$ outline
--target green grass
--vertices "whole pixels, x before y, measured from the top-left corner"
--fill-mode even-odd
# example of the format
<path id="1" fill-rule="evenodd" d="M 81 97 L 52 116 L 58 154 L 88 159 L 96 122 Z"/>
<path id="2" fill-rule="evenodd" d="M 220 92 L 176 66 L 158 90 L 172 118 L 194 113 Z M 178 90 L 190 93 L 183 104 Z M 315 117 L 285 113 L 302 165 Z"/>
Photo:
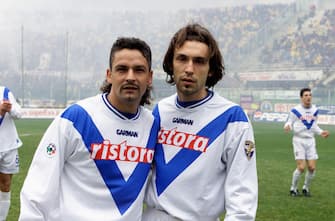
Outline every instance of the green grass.
<path id="1" fill-rule="evenodd" d="M 293 156 L 292 146 L 291 141 L 292 135 L 283 132 L 283 124 L 259 123 L 254 123 L 255 134 L 257 154 L 257 162 L 259 185 L 259 203 L 256 220 L 263 221 L 322 221 L 335 220 L 335 215 L 334 208 L 335 202 L 334 195 L 335 191 L 331 184 L 335 182 L 335 164 L 333 160 L 335 151 L 334 146 L 334 127 L 326 126 L 321 126 L 322 128 L 330 130 L 332 134 L 329 138 L 325 139 L 317 136 L 317 145 L 319 157 L 316 174 L 311 187 L 311 191 L 313 195 L 311 198 L 299 197 L 293 198 L 288 196 L 293 171 L 296 166 Z M 300 184 L 301 189 L 304 177 L 301 177 Z"/>
<path id="2" fill-rule="evenodd" d="M 287 134 L 283 132 L 283 124 L 277 123 L 256 123 L 255 121 L 254 125 L 257 153 L 257 161 L 259 184 L 259 202 L 256 221 L 326 221 L 335 220 L 335 189 L 332 187 L 335 182 L 335 126 L 321 126 L 322 128 L 330 130 L 331 134 L 328 139 L 317 138 L 317 142 L 319 158 L 317 165 L 317 172 L 311 188 L 313 196 L 310 198 L 299 197 L 293 198 L 288 196 L 292 173 L 295 167 L 295 162 L 293 158 L 291 139 L 291 134 Z M 24 120 L 15 121 L 24 145 L 20 150 L 20 173 L 13 177 L 12 190 L 12 202 L 7 221 L 14 221 L 18 220 L 19 210 L 19 193 L 35 150 L 45 130 L 51 121 L 49 120 Z"/>

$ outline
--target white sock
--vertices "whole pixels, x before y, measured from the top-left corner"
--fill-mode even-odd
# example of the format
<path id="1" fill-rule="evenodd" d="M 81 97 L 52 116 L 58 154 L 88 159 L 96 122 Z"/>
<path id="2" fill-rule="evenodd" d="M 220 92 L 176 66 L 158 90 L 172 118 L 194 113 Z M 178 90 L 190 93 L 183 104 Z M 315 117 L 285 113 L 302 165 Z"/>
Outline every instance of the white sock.
<path id="1" fill-rule="evenodd" d="M 308 171 L 307 172 L 305 176 L 305 179 L 303 189 L 307 189 L 305 190 L 309 191 L 309 187 L 311 183 L 311 182 L 315 175 L 315 171 L 312 172 Z"/>
<path id="2" fill-rule="evenodd" d="M 0 190 L 0 221 L 6 221 L 6 220 L 8 213 L 10 205 L 10 192 L 1 192 Z"/>
<path id="3" fill-rule="evenodd" d="M 291 189 L 292 190 L 296 191 L 297 189 L 297 185 L 301 175 L 301 173 L 298 169 L 294 169 L 296 170 L 293 172 L 292 180 Z"/>

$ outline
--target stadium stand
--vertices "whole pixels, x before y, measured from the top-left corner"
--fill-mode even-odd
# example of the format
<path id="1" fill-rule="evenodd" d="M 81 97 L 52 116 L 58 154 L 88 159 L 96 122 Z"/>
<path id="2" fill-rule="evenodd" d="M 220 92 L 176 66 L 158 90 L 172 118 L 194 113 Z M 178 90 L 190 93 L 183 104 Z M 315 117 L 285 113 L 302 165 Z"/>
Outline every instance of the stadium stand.
<path id="1" fill-rule="evenodd" d="M 104 77 L 110 44 L 116 38 L 120 36 L 137 36 L 144 39 L 152 46 L 153 54 L 153 67 L 155 74 L 154 99 L 159 99 L 174 92 L 165 82 L 165 75 L 162 70 L 161 63 L 171 35 L 180 27 L 186 23 L 193 22 L 199 22 L 208 27 L 216 37 L 224 55 L 226 70 L 226 76 L 215 88 L 222 93 L 227 93 L 236 98 L 238 103 L 238 94 L 253 88 L 257 90 L 272 89 L 295 90 L 300 87 L 308 85 L 326 95 L 335 85 L 335 9 L 327 7 L 322 8 L 304 3 L 308 10 L 302 10 L 297 0 L 296 4 L 273 4 L 231 7 L 191 9 L 165 12 L 159 11 L 152 11 L 148 17 L 147 12 L 129 11 L 79 11 L 75 9 L 64 11 L 41 11 L 37 12 L 25 11 L 15 14 L 10 11 L 3 14 L 7 21 L 0 19 L 1 29 L 5 40 L 0 43 L 0 80 L 14 91 L 23 92 L 28 106 L 29 100 L 54 100 L 53 105 L 61 106 L 67 103 L 64 99 L 75 100 L 98 93 L 98 88 Z M 271 73 L 275 71 L 290 72 L 311 71 L 322 72 L 322 78 L 312 79 L 307 78 L 300 81 L 243 81 L 238 73 L 259 73 L 266 72 Z M 236 95 L 230 92 L 236 90 Z M 36 73 L 40 73 L 37 78 Z"/>

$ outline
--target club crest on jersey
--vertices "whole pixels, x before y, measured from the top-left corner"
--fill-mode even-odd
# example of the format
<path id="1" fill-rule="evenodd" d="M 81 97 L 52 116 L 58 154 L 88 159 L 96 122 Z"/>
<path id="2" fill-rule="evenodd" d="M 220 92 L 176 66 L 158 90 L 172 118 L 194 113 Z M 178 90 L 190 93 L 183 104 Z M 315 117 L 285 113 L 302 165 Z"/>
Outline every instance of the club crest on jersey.
<path id="1" fill-rule="evenodd" d="M 245 148 L 244 146 L 245 153 L 249 161 L 252 157 L 253 157 L 255 149 L 255 146 L 253 142 L 248 140 L 246 141 L 245 142 Z"/>
<path id="2" fill-rule="evenodd" d="M 56 145 L 52 143 L 50 143 L 46 148 L 46 153 L 48 157 L 53 157 L 56 153 Z"/>
<path id="3" fill-rule="evenodd" d="M 125 141 L 119 144 L 113 144 L 108 140 L 104 140 L 103 143 L 92 143 L 90 147 L 91 155 L 91 159 L 98 160 L 116 160 L 121 161 L 136 162 L 151 163 L 153 159 L 154 151 L 154 150 L 148 148 L 136 146 L 131 146 L 127 145 L 127 142 Z"/>
<path id="4" fill-rule="evenodd" d="M 185 148 L 193 150 L 202 152 L 206 152 L 208 145 L 209 139 L 206 137 L 199 136 L 195 134 L 190 134 L 178 131 L 177 132 L 177 128 L 176 128 L 169 130 L 164 130 L 162 127 L 158 135 L 158 143 L 169 145 L 172 145 L 181 148 Z"/>

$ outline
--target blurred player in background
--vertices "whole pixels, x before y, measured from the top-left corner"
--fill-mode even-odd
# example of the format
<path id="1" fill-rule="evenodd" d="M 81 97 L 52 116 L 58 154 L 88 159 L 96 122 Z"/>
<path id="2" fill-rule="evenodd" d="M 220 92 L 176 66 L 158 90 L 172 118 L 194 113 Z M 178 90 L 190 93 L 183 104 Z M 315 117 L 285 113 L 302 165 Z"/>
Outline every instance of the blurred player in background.
<path id="1" fill-rule="evenodd" d="M 82 100 L 68 108 L 52 122 L 43 137 L 37 149 L 21 192 L 21 211 L 19 220 L 50 221 L 141 221 L 144 193 L 153 157 L 159 126 L 152 113 L 142 106 L 150 103 L 152 78 L 151 59 L 151 50 L 145 42 L 136 38 L 120 38 L 113 44 L 110 54 L 109 67 L 106 74 L 106 80 L 101 88 L 102 94 Z"/>
<path id="2" fill-rule="evenodd" d="M 143 221 L 165 221 L 172 220 L 195 221 L 214 221 L 219 220 L 220 215 L 225 212 L 225 221 L 250 221 L 255 220 L 258 195 L 258 186 L 253 129 L 246 115 L 240 106 L 225 99 L 210 89 L 221 79 L 224 73 L 223 59 L 215 40 L 209 31 L 198 24 L 190 24 L 180 29 L 172 38 L 163 62 L 163 67 L 167 75 L 168 84 L 176 85 L 177 93 L 160 101 L 153 111 L 154 115 L 159 119 L 161 128 L 155 153 L 152 177 L 146 196 L 147 208 L 144 213 Z"/>
<path id="3" fill-rule="evenodd" d="M 300 90 L 301 103 L 292 109 L 290 113 L 287 121 L 284 126 L 284 129 L 286 132 L 293 131 L 293 149 L 297 167 L 293 172 L 291 188 L 290 189 L 290 196 L 296 196 L 299 194 L 298 187 L 298 182 L 302 173 L 304 172 L 306 164 L 308 169 L 305 175 L 305 180 L 302 189 L 302 194 L 305 196 L 310 196 L 310 192 L 309 188 L 312 180 L 315 175 L 316 166 L 316 162 L 318 158 L 315 139 L 314 134 L 318 134 L 325 138 L 327 138 L 329 134 L 328 130 L 323 130 L 317 125 L 318 110 L 315 105 L 312 105 L 312 93 L 310 88 L 304 88 Z"/>
<path id="4" fill-rule="evenodd" d="M 15 119 L 21 118 L 21 107 L 17 102 L 12 92 L 6 87 L 0 85 L 0 221 L 5 221 L 9 210 L 10 204 L 10 195 L 12 176 L 19 172 L 19 162 L 18 149 L 22 144 L 17 132 L 14 120 Z"/>

